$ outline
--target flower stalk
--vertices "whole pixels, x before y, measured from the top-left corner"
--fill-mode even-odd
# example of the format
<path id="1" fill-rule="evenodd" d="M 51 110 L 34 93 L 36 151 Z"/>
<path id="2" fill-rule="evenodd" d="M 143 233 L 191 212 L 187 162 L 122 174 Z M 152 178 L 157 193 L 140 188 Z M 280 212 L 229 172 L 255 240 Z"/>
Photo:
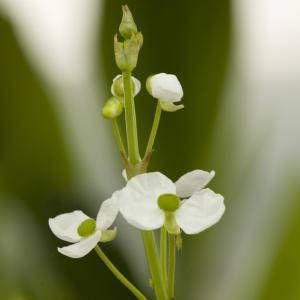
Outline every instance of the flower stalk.
<path id="1" fill-rule="evenodd" d="M 128 288 L 135 296 L 137 299 L 142 300 L 147 300 L 147 298 L 130 282 L 115 266 L 106 255 L 101 248 L 97 245 L 95 248 L 95 250 L 97 254 L 99 257 L 108 268 L 122 284 Z"/>
<path id="2" fill-rule="evenodd" d="M 175 299 L 175 277 L 176 257 L 176 244 L 175 235 L 173 234 L 169 234 L 169 267 L 168 286 L 168 293 L 169 299 Z"/>
<path id="3" fill-rule="evenodd" d="M 135 110 L 135 106 L 132 94 L 131 77 L 131 72 L 125 70 L 122 74 L 123 78 L 124 94 L 125 116 L 126 127 L 127 139 L 128 152 L 129 160 L 131 164 L 136 165 L 140 161 L 139 146 L 138 144 L 137 127 Z"/>
<path id="4" fill-rule="evenodd" d="M 161 116 L 162 109 L 158 101 L 156 108 L 156 110 L 152 127 L 148 142 L 145 153 L 144 158 L 144 159 L 147 158 L 148 155 L 151 154 L 155 140 Z"/>

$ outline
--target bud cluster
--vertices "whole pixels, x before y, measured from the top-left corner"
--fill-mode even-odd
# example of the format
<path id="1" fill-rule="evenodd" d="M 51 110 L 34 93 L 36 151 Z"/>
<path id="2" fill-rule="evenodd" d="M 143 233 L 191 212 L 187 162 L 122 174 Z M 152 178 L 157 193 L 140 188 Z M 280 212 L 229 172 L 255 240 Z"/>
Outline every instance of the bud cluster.
<path id="1" fill-rule="evenodd" d="M 137 27 L 135 23 L 132 15 L 127 5 L 122 6 L 123 13 L 123 17 L 121 23 L 119 27 L 119 31 L 121 35 L 124 39 L 124 41 L 119 41 L 117 33 L 114 38 L 114 47 L 115 57 L 116 63 L 118 67 L 122 72 L 125 71 L 130 72 L 136 67 L 138 59 L 139 52 L 142 46 L 143 42 L 143 37 L 141 33 L 137 31 Z"/>

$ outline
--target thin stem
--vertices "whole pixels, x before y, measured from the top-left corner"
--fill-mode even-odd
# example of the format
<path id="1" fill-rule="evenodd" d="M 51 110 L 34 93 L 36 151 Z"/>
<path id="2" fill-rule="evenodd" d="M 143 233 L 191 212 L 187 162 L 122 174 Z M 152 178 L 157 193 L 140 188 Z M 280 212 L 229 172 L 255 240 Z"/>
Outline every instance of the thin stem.
<path id="1" fill-rule="evenodd" d="M 173 234 L 169 234 L 169 275 L 168 280 L 169 278 L 168 285 L 168 289 L 169 299 L 175 299 L 174 297 L 175 293 L 174 295 L 175 274 L 176 256 L 176 246 L 175 235 Z"/>
<path id="2" fill-rule="evenodd" d="M 122 283 L 134 294 L 137 299 L 142 300 L 147 300 L 147 299 L 131 282 L 119 271 L 105 254 L 99 246 L 97 245 L 95 248 L 96 253 L 97 253 L 100 258 L 114 275 L 115 275 L 118 280 Z"/>
<path id="3" fill-rule="evenodd" d="M 134 100 L 132 93 L 131 76 L 131 72 L 125 72 L 125 70 L 122 74 L 123 78 L 125 110 L 125 114 L 126 126 L 127 137 L 128 153 L 130 161 L 135 166 L 140 160 L 137 131 L 136 117 Z"/>
<path id="4" fill-rule="evenodd" d="M 148 142 L 145 153 L 144 157 L 147 157 L 152 151 L 152 150 L 154 143 L 156 135 L 160 120 L 162 110 L 158 100 L 156 110 L 152 127 Z"/>
<path id="5" fill-rule="evenodd" d="M 164 226 L 161 228 L 160 235 L 160 256 L 162 269 L 162 273 L 165 284 L 167 284 L 167 232 Z"/>
<path id="6" fill-rule="evenodd" d="M 126 156 L 126 152 L 120 132 L 117 120 L 113 118 L 112 123 L 114 133 L 118 148 L 119 152 L 123 155 L 121 156 Z"/>
<path id="7" fill-rule="evenodd" d="M 145 249 L 148 261 L 151 278 L 152 279 L 155 292 L 157 300 L 166 300 L 168 299 L 167 294 L 166 287 L 164 284 L 161 268 L 160 263 L 158 256 L 156 244 L 153 231 L 142 231 L 144 242 Z"/>

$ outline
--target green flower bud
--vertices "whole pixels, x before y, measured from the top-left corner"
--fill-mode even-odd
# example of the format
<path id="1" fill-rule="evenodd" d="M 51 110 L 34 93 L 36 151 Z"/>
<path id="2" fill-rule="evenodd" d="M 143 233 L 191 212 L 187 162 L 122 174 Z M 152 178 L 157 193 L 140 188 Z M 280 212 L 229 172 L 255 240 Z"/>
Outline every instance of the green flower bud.
<path id="1" fill-rule="evenodd" d="M 109 242 L 115 239 L 117 234 L 117 228 L 113 228 L 115 229 L 104 230 L 101 235 L 100 242 L 105 243 L 105 242 Z"/>
<path id="2" fill-rule="evenodd" d="M 118 117 L 122 114 L 123 110 L 123 105 L 121 101 L 117 98 L 115 97 L 111 97 L 105 104 L 102 110 L 102 114 L 104 118 L 109 119 L 114 119 Z"/>
<path id="3" fill-rule="evenodd" d="M 95 220 L 90 218 L 91 219 L 87 219 L 80 224 L 77 230 L 78 234 L 82 237 L 86 237 L 94 233 L 96 228 L 96 222 Z"/>
<path id="4" fill-rule="evenodd" d="M 136 67 L 138 58 L 139 51 L 142 45 L 142 37 L 141 32 L 140 34 L 132 35 L 130 39 L 126 40 L 123 42 L 119 42 L 117 36 L 118 35 L 115 35 L 114 42 L 114 48 L 116 64 L 121 71 L 131 71 Z"/>
<path id="5" fill-rule="evenodd" d="M 123 15 L 122 20 L 119 27 L 119 31 L 123 38 L 126 39 L 130 39 L 132 35 L 137 33 L 137 27 L 134 21 L 132 14 L 127 5 L 123 5 L 125 6 L 122 6 Z"/>
<path id="6" fill-rule="evenodd" d="M 173 212 L 177 210 L 179 208 L 180 204 L 180 200 L 176 195 L 172 194 L 162 194 L 164 195 L 160 195 L 157 201 L 159 207 L 166 212 Z"/>

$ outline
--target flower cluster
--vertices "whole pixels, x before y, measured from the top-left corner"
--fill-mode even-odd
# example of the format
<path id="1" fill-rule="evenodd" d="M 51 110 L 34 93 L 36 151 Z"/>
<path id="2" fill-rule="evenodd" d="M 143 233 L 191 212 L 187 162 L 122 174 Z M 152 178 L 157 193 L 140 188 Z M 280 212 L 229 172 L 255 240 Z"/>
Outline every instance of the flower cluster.
<path id="1" fill-rule="evenodd" d="M 116 64 L 122 73 L 113 78 L 111 89 L 111 96 L 106 102 L 102 110 L 103 117 L 111 121 L 120 154 L 125 168 L 122 174 L 126 181 L 125 186 L 120 190 L 114 192 L 111 197 L 103 202 L 95 219 L 91 218 L 82 212 L 78 210 L 49 219 L 49 225 L 53 233 L 59 238 L 72 244 L 58 249 L 60 253 L 72 258 L 79 258 L 84 256 L 94 249 L 106 265 L 125 286 L 139 299 L 146 300 L 145 296 L 111 263 L 98 244 L 115 240 L 117 232 L 116 228 L 110 229 L 119 213 L 131 225 L 142 231 L 143 238 L 152 282 L 157 299 L 165 300 L 174 299 L 175 255 L 176 249 L 175 240 L 181 240 L 180 233 L 191 234 L 197 234 L 216 224 L 224 214 L 225 208 L 223 196 L 206 187 L 215 175 L 214 171 L 208 172 L 200 170 L 191 171 L 182 176 L 175 182 L 160 172 L 147 172 L 160 119 L 161 112 L 175 112 L 183 108 L 183 104 L 177 104 L 183 99 L 183 89 L 177 77 L 172 74 L 161 73 L 149 76 L 145 84 L 147 91 L 156 101 L 156 110 L 152 127 L 144 155 L 140 156 L 137 128 L 134 97 L 141 91 L 142 83 L 131 74 L 137 64 L 139 52 L 143 43 L 143 36 L 138 30 L 131 13 L 127 6 L 123 6 L 123 17 L 118 31 L 122 40 L 116 35 L 114 39 L 114 47 Z M 125 117 L 127 147 L 126 147 L 117 121 L 124 113 Z M 152 231 L 160 228 L 160 255 L 158 255 L 156 240 Z M 169 250 L 169 273 L 166 272 L 167 264 L 167 246 Z"/>
<path id="2" fill-rule="evenodd" d="M 76 258 L 82 257 L 94 249 L 98 242 L 106 242 L 112 240 L 115 236 L 116 231 L 108 231 L 108 229 L 113 223 L 119 211 L 128 223 L 142 230 L 154 230 L 164 226 L 170 234 L 176 234 L 180 233 L 180 229 L 187 234 L 194 234 L 199 233 L 213 225 L 219 221 L 225 211 L 224 200 L 222 196 L 205 187 L 214 176 L 215 171 L 207 172 L 200 170 L 195 170 L 182 176 L 174 183 L 167 177 L 159 172 L 155 172 L 138 175 L 130 179 L 122 190 L 114 192 L 110 199 L 104 201 L 101 206 L 97 216 L 96 221 L 90 218 L 81 211 L 76 211 L 60 215 L 54 218 L 49 219 L 49 225 L 53 233 L 59 238 L 65 241 L 76 244 L 57 249 L 59 252 L 69 257 Z"/>

